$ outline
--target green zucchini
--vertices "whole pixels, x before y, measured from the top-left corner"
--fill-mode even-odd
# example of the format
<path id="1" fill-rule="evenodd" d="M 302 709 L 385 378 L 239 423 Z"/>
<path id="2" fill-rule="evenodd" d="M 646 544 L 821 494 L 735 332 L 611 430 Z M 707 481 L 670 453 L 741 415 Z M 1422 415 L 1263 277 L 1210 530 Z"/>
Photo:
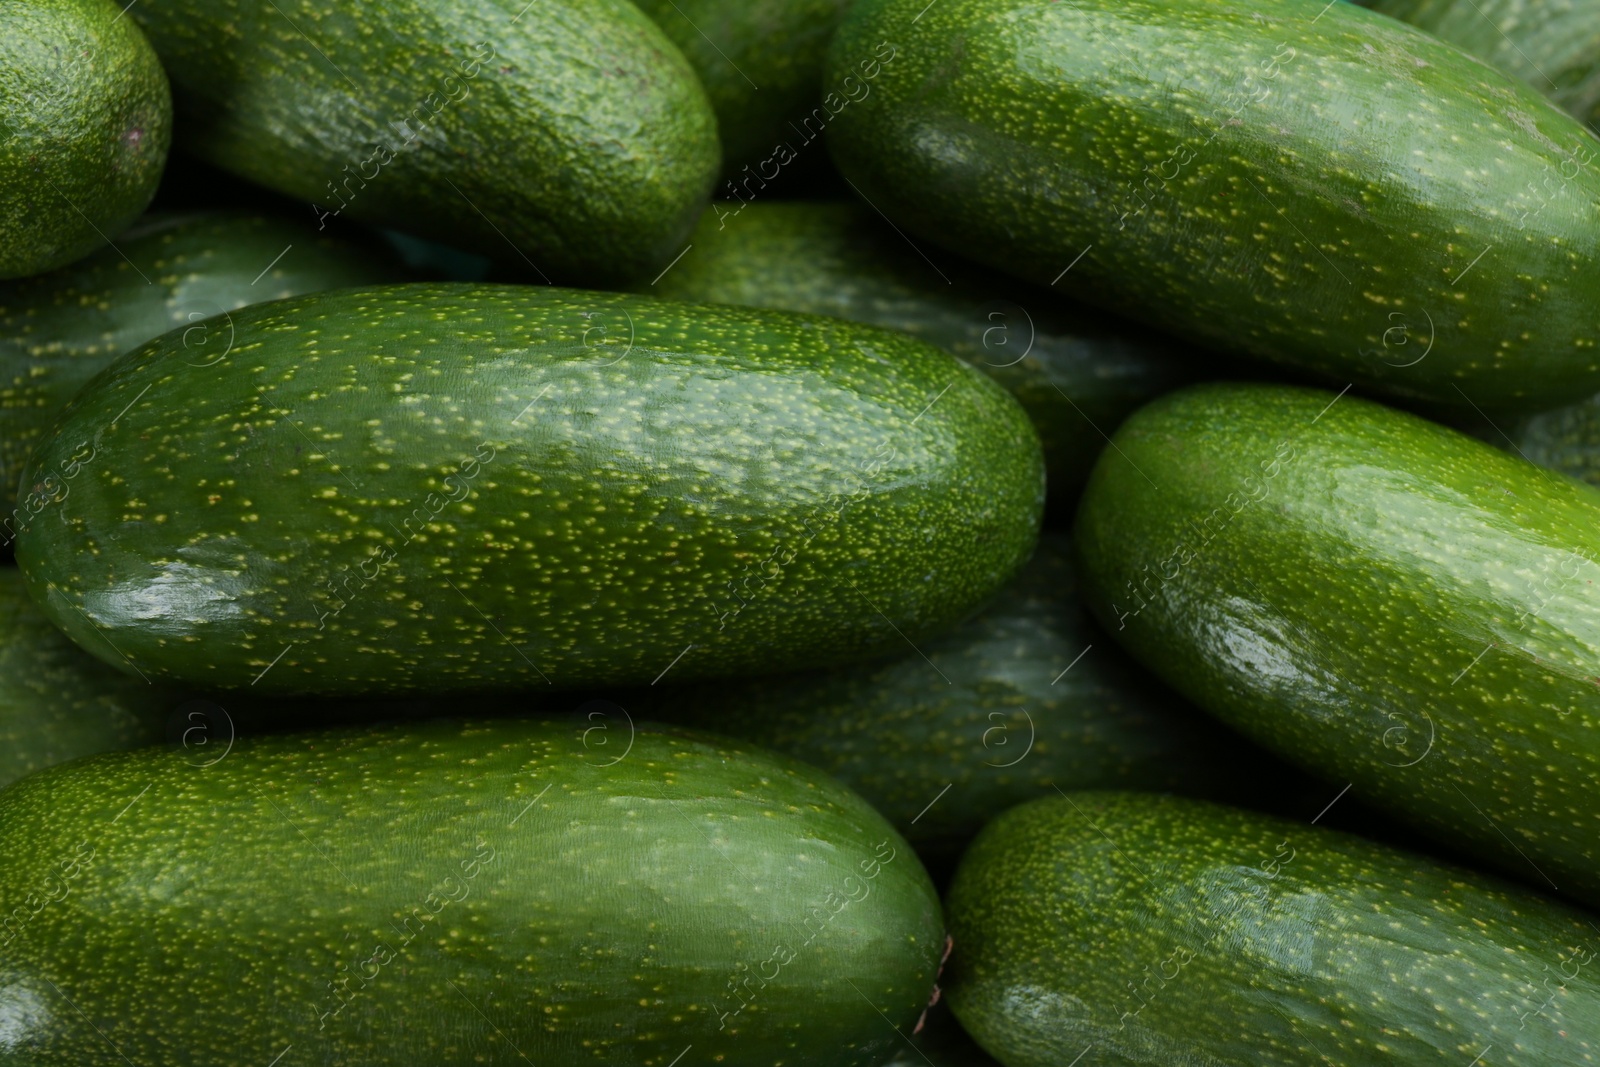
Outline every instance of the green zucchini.
<path id="1" fill-rule="evenodd" d="M 215 212 L 148 217 L 119 236 L 116 244 L 64 270 L 0 286 L 0 504 L 11 509 L 24 462 L 71 396 L 116 356 L 179 326 L 197 372 L 221 355 L 230 340 L 226 314 L 247 304 L 335 287 L 396 280 L 397 272 L 376 254 L 317 233 L 310 227 L 251 213 Z M 222 314 L 220 330 L 197 326 L 201 321 Z"/>
<path id="2" fill-rule="evenodd" d="M 1020 278 L 1047 284 L 1203 342 L 1399 396 L 1442 405 L 1537 409 L 1600 389 L 1600 306 L 1592 291 L 1600 259 L 1600 141 L 1532 89 L 1410 26 L 1351 4 L 1298 0 L 955 0 L 861 0 L 841 27 L 830 52 L 830 80 L 872 85 L 834 117 L 829 142 L 843 175 L 912 237 L 946 245 Z"/>
<path id="3" fill-rule="evenodd" d="M 1034 549 L 1044 491 L 1039 441 L 1020 406 L 993 382 L 948 354 L 894 332 L 819 317 L 538 287 L 444 283 L 334 290 L 234 311 L 232 349 L 211 367 L 196 369 L 176 330 L 121 358 L 82 391 L 31 460 L 19 511 L 17 559 L 37 600 L 74 639 L 112 663 L 216 688 L 337 693 L 633 684 L 788 669 L 880 654 L 959 620 L 1010 578 Z"/>
<path id="4" fill-rule="evenodd" d="M 172 102 L 166 74 L 145 36 L 112 0 L 15 0 L 0 5 L 0 280 L 38 273 L 72 262 L 99 247 L 137 217 L 156 193 L 171 140 Z"/>
<path id="5" fill-rule="evenodd" d="M 737 206 L 714 203 L 692 237 L 690 251 L 647 291 L 676 299 L 770 307 L 828 315 L 897 329 L 949 350 L 1007 387 L 1029 413 L 1043 441 L 1052 495 L 1073 500 L 1106 438 L 1124 416 L 1151 397 L 1195 378 L 1197 369 L 1186 345 L 1118 319 L 1089 311 L 1041 290 L 1001 282 L 975 268 L 927 262 L 869 208 L 860 204 L 755 201 Z"/>
<path id="6" fill-rule="evenodd" d="M 17 569 L 0 566 L 0 787 L 44 767 L 83 756 L 153 744 L 163 739 L 171 716 L 181 709 L 170 693 L 109 667 L 78 648 L 33 605 Z"/>
<path id="7" fill-rule="evenodd" d="M 1600 118 L 1600 4 L 1593 0 L 1370 0 L 1364 6 L 1415 26 L 1514 75 L 1541 92 L 1579 120 L 1593 126 Z"/>
<path id="8" fill-rule="evenodd" d="M 84 1067 L 133 1063 L 215 1063 L 249 1058 L 283 1067 L 335 1064 L 448 1067 L 489 1062 L 646 1067 L 760 1067 L 793 1062 L 869 1067 L 885 1060 L 927 1003 L 945 944 L 938 898 L 911 850 L 861 798 L 810 767 L 691 734 L 641 729 L 601 749 L 580 725 L 516 720 L 241 739 L 223 760 L 200 768 L 165 748 L 105 756 L 42 772 L 0 792 L 0 1017 L 7 1020 L 0 1063 Z M 172 1004 L 202 992 L 205 1010 L 173 1015 Z"/>
<path id="9" fill-rule="evenodd" d="M 1122 1067 L 1372 1067 L 1581 1065 L 1600 1062 L 1600 929 L 1585 912 L 1489 877 L 1341 833 L 1194 800 L 1145 794 L 1088 792 L 1045 797 L 1008 812 L 985 830 L 963 861 L 946 902 L 955 946 L 945 978 L 946 995 L 963 1026 L 1006 1067 L 1063 1067 L 1081 1056 L 1083 1064 Z"/>
<path id="10" fill-rule="evenodd" d="M 771 156 L 778 144 L 795 142 L 805 118 L 823 100 L 819 84 L 829 40 L 848 7 L 848 0 L 635 0 L 683 52 L 706 91 L 716 115 L 728 178 L 736 183 L 740 177 L 775 178 L 779 164 Z M 811 151 L 822 157 L 820 145 Z"/>
<path id="11" fill-rule="evenodd" d="M 1033 560 L 981 616 L 895 660 L 829 671 L 688 688 L 666 699 L 656 714 L 768 747 L 820 767 L 858 791 L 890 819 L 936 873 L 946 868 L 989 819 L 1045 789 L 1132 788 L 1221 794 L 1272 772 L 1275 761 L 1203 716 L 1131 662 L 1089 619 L 1078 602 L 1066 536 L 1046 533 Z"/>
<path id="12" fill-rule="evenodd" d="M 398 0 L 379 11 L 355 0 L 274 0 L 266 5 L 225 0 L 158 0 L 129 6 L 172 76 L 181 148 L 209 163 L 302 201 L 320 228 L 339 216 L 393 227 L 497 258 L 555 279 L 607 284 L 655 274 L 680 248 L 706 201 L 720 164 L 714 114 L 693 72 L 676 47 L 628 0 Z"/>
<path id="13" fill-rule="evenodd" d="M 1600 763 L 1600 491 L 1541 469 L 1470 437 L 1365 400 L 1286 386 L 1199 386 L 1168 395 L 1129 418 L 1090 478 L 1075 527 L 1085 602 L 1134 655 L 1183 693 L 1250 737 L 1337 782 L 1352 782 L 1354 795 L 1545 888 L 1600 902 L 1600 812 L 1586 800 Z"/>

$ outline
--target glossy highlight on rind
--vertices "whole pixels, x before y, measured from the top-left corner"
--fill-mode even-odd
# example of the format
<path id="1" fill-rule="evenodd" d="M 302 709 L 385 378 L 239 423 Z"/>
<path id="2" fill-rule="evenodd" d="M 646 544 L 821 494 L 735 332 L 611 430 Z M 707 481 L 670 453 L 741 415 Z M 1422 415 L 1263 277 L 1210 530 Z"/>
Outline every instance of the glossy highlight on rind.
<path id="1" fill-rule="evenodd" d="M 1085 601 L 1125 648 L 1187 696 L 1266 746 L 1334 781 L 1351 782 L 1355 796 L 1536 886 L 1600 903 L 1600 816 L 1589 799 L 1600 761 L 1600 492 L 1423 419 L 1346 395 L 1263 384 L 1188 388 L 1155 401 L 1127 420 L 1091 476 L 1075 529 Z"/>
<path id="2" fill-rule="evenodd" d="M 935 870 L 952 863 L 988 820 L 1047 789 L 1130 788 L 1229 798 L 1286 783 L 1276 759 L 1218 725 L 1127 658 L 1081 608 L 1066 535 L 1045 533 L 1034 558 L 983 612 L 959 627 L 892 660 L 748 681 L 687 687 L 664 695 L 652 714 L 765 746 L 826 770 L 875 804 Z"/>
<path id="3" fill-rule="evenodd" d="M 703 216 L 685 256 L 649 288 L 652 294 L 700 302 L 727 303 L 829 315 L 899 330 L 948 350 L 999 382 L 1022 404 L 1042 436 L 1054 508 L 1074 498 L 1110 432 L 1133 409 L 1162 392 L 1222 369 L 1220 359 L 1192 351 L 1192 346 L 1120 318 L 1079 306 L 1026 283 L 1001 279 L 941 254 L 938 266 L 925 259 L 870 208 L 862 204 L 752 201 L 732 211 L 715 210 Z"/>
<path id="4" fill-rule="evenodd" d="M 707 200 L 721 162 L 714 113 L 691 67 L 653 22 L 627 0 L 393 0 L 378 10 L 350 0 L 164 0 L 130 7 L 172 75 L 182 148 L 216 166 L 306 202 L 306 215 L 324 226 L 341 217 L 386 225 L 499 259 L 544 281 L 607 285 L 654 274 L 677 252 Z"/>
<path id="5" fill-rule="evenodd" d="M 889 331 L 818 317 L 542 287 L 424 284 L 330 291 L 232 312 L 233 346 L 224 359 L 196 368 L 173 331 L 120 359 L 78 395 L 30 465 L 16 556 L 37 601 L 74 639 L 112 664 L 216 687 L 277 691 L 434 691 L 675 681 L 812 666 L 882 653 L 959 619 L 1007 581 L 1033 550 L 1045 488 L 1038 439 L 1024 413 L 1001 388 L 946 353 Z"/>
<path id="6" fill-rule="evenodd" d="M 312 225 L 248 212 L 218 211 L 148 216 L 117 236 L 117 244 L 59 271 L 0 285 L 0 503 L 8 511 L 16 505 L 16 490 L 26 458 L 74 393 L 115 357 L 171 329 L 183 328 L 182 342 L 197 368 L 223 356 L 230 341 L 229 312 L 245 305 L 336 287 L 400 280 L 401 274 L 377 253 L 317 232 Z M 0 521 L 0 546 L 9 549 L 16 521 Z M 200 326 L 215 315 L 221 322 Z"/>
<path id="7" fill-rule="evenodd" d="M 1414 1067 L 1480 1063 L 1517 1067 L 1600 1063 L 1600 931 L 1588 914 L 1508 883 L 1340 833 L 1194 800 L 1145 794 L 1082 792 L 1044 798 L 1015 809 L 990 824 L 964 859 L 946 902 L 955 948 L 942 985 L 960 1021 L 1005 1067 L 1062 1067 L 1080 1055 L 1084 1067 L 1318 1067 Z"/>
<path id="8" fill-rule="evenodd" d="M 0 5 L 0 280 L 52 270 L 102 247 L 145 208 L 157 190 L 171 140 L 172 104 L 167 77 L 148 41 L 112 0 L 16 0 Z"/>
<path id="9" fill-rule="evenodd" d="M 39 773 L 0 794 L 0 1065 L 210 1064 L 256 1059 L 282 1067 L 444 1067 L 489 1062 L 645 1067 L 749 1067 L 817 1063 L 867 1067 L 886 1059 L 927 1002 L 945 943 L 938 899 L 910 849 L 861 798 L 811 768 L 755 749 L 615 720 L 603 745 L 590 725 L 520 721 L 433 724 L 240 740 L 226 758 L 199 768 L 164 748 L 98 758 Z M 174 1018 L 178 1002 L 198 1009 Z"/>
<path id="10" fill-rule="evenodd" d="M 162 740 L 169 720 L 182 706 L 172 693 L 105 665 L 73 644 L 32 602 L 16 568 L 0 566 L 0 787 L 37 770 L 84 756 L 148 745 Z"/>
<path id="11" fill-rule="evenodd" d="M 1600 311 L 1591 282 L 1600 263 L 1600 141 L 1533 89 L 1417 29 L 1347 3 L 1312 0 L 944 0 L 862 0 L 843 24 L 830 50 L 830 71 L 843 71 L 887 38 L 903 58 L 883 68 L 871 95 L 841 113 L 829 130 L 831 150 L 845 177 L 904 230 L 1026 279 L 1057 288 L 1213 345 L 1398 395 L 1445 405 L 1538 409 L 1600 388 Z"/>

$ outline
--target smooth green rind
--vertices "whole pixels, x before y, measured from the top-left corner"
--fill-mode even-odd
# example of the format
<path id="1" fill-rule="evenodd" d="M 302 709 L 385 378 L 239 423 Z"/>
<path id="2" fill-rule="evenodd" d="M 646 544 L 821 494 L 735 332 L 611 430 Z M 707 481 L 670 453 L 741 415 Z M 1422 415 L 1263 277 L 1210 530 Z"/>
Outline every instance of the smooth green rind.
<path id="1" fill-rule="evenodd" d="M 843 174 L 903 228 L 1023 278 L 1049 284 L 1198 340 L 1398 395 L 1444 404 L 1539 408 L 1600 386 L 1600 303 L 1593 298 L 1600 236 L 1600 141 L 1534 90 L 1420 31 L 1353 5 L 1310 0 L 974 0 L 862 0 L 843 24 L 830 51 L 830 77 L 892 47 L 867 96 L 842 110 L 829 128 L 830 145 Z"/>
<path id="2" fill-rule="evenodd" d="M 655 25 L 627 0 L 491 0 L 398 0 L 378 11 L 352 1 L 161 0 L 132 8 L 173 77 L 183 148 L 208 162 L 311 204 L 306 212 L 322 224 L 337 214 L 389 226 L 522 265 L 555 279 L 600 285 L 653 274 L 680 250 L 708 196 L 721 163 L 714 114 L 689 64 Z"/>
<path id="3" fill-rule="evenodd" d="M 652 683 L 815 666 L 887 652 L 962 618 L 1008 580 L 1033 550 L 1045 488 L 1038 439 L 1021 408 L 1000 387 L 947 353 L 890 331 L 818 317 L 561 289 L 440 283 L 331 291 L 234 311 L 231 351 L 211 366 L 196 369 L 176 330 L 123 357 L 80 393 L 27 468 L 16 555 L 35 597 L 72 637 L 110 662 L 218 688 L 339 693 Z"/>
<path id="4" fill-rule="evenodd" d="M 716 115 L 726 169 L 729 173 L 772 152 L 777 144 L 793 140 L 790 120 L 798 120 L 822 100 L 821 81 L 827 46 L 848 5 L 848 0 L 634 0 L 684 54 L 702 83 Z"/>
<path id="5" fill-rule="evenodd" d="M 166 749 L 103 757 L 40 773 L 0 793 L 0 906 L 13 921 L 0 936 L 1 1065 L 211 1064 L 278 1057 L 278 1066 L 452 1067 L 485 1062 L 652 1067 L 744 1067 L 820 1063 L 867 1067 L 884 1060 L 927 1002 L 944 944 L 939 902 L 916 859 L 890 826 L 849 790 L 797 762 L 689 734 L 643 730 L 601 748 L 573 723 L 507 722 L 242 739 L 225 759 L 198 769 Z M 174 1017 L 175 1002 L 204 1008 Z"/>
<path id="6" fill-rule="evenodd" d="M 78 648 L 34 606 L 16 568 L 0 567 L 0 787 L 44 767 L 84 756 L 156 743 L 162 739 L 169 715 L 179 708 L 169 693 L 107 666 Z"/>
<path id="7" fill-rule="evenodd" d="M 1600 492 L 1445 428 L 1367 401 L 1312 390 L 1244 385 L 1194 387 L 1156 401 L 1126 421 L 1089 481 L 1075 527 L 1085 602 L 1132 653 L 1186 695 L 1255 739 L 1449 843 L 1498 863 L 1514 875 L 1591 901 L 1600 900 L 1600 814 L 1589 800 L 1600 757 Z"/>
<path id="8" fill-rule="evenodd" d="M 1592 125 L 1600 118 L 1600 2 L 1589 0 L 1364 0 L 1364 6 L 1415 26 L 1514 75 L 1541 92 L 1579 120 Z"/>
<path id="9" fill-rule="evenodd" d="M 1474 1062 L 1517 1067 L 1600 1063 L 1600 979 L 1596 978 L 1600 931 L 1587 914 L 1501 881 L 1339 833 L 1193 800 L 1128 793 L 1082 793 L 1047 797 L 1013 810 L 991 824 L 964 859 L 946 902 L 955 946 L 945 980 L 946 995 L 965 1028 L 1007 1067 L 1062 1067 L 1081 1055 L 1083 1067 L 1398 1067 L 1461 1067 Z"/>
<path id="10" fill-rule="evenodd" d="M 1195 378 L 1199 369 L 1183 358 L 1189 346 L 1107 315 L 1097 314 L 1025 284 L 1003 280 L 977 269 L 927 262 L 869 208 L 856 204 L 754 202 L 729 210 L 716 203 L 693 234 L 691 250 L 649 290 L 652 294 L 687 300 L 769 307 L 829 315 L 900 330 L 951 351 L 1007 388 L 1027 410 L 1042 438 L 1052 495 L 1073 499 L 1109 434 L 1127 414 L 1152 397 Z"/>
<path id="11" fill-rule="evenodd" d="M 397 280 L 399 272 L 372 252 L 318 234 L 309 227 L 250 213 L 218 212 L 150 217 L 118 236 L 116 249 L 107 248 L 64 270 L 0 286 L 0 505 L 12 509 L 23 465 L 37 442 L 75 392 L 117 356 L 169 330 L 183 326 L 191 361 L 201 366 L 222 353 L 228 341 L 226 313 L 248 304 L 337 287 Z M 222 314 L 222 328 L 214 331 L 196 324 Z"/>
<path id="12" fill-rule="evenodd" d="M 146 207 L 158 186 L 171 139 L 172 103 L 166 75 L 144 35 L 112 0 L 0 0 L 0 280 L 30 275 L 65 265 L 102 246 Z"/>
<path id="13" fill-rule="evenodd" d="M 992 817 L 1048 789 L 1128 788 L 1221 794 L 1245 781 L 1260 781 L 1271 757 L 1216 725 L 1132 663 L 1089 619 L 1078 602 L 1066 537 L 1046 534 L 1034 559 L 984 613 L 906 657 L 882 663 L 791 676 L 687 688 L 656 713 L 779 751 L 832 773 L 875 805 L 936 869 L 952 860 Z"/>

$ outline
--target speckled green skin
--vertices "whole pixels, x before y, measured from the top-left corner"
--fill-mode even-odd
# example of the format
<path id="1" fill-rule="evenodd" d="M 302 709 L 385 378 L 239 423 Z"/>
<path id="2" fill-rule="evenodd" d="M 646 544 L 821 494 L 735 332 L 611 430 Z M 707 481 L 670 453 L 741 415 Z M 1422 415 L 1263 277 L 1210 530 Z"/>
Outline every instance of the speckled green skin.
<path id="1" fill-rule="evenodd" d="M 251 213 L 215 212 L 149 217 L 119 236 L 116 249 L 107 248 L 65 270 L 0 286 L 0 503 L 9 511 L 16 503 L 16 488 L 28 455 L 73 394 L 117 356 L 170 329 L 189 326 L 246 305 L 335 287 L 397 280 L 401 273 L 376 254 L 317 233 L 313 227 Z M 226 347 L 226 322 L 220 330 L 196 329 L 186 335 L 192 362 L 203 363 Z M 9 543 L 11 537 L 0 529 L 0 542 Z"/>
<path id="2" fill-rule="evenodd" d="M 1127 793 L 1048 795 L 991 823 L 964 859 L 946 902 L 955 946 L 942 985 L 962 1025 L 1008 1067 L 1086 1067 L 1464 1067 L 1471 1063 L 1524 1067 L 1600 1063 L 1600 931 L 1588 914 L 1495 879 L 1324 829 L 1192 800 Z"/>
<path id="3" fill-rule="evenodd" d="M 152 744 L 162 739 L 169 715 L 179 707 L 168 693 L 104 665 L 74 645 L 32 603 L 16 568 L 0 566 L 0 786 L 36 770 L 82 756 Z"/>
<path id="4" fill-rule="evenodd" d="M 974 835 L 994 816 L 1054 783 L 1065 789 L 1105 788 L 1174 789 L 1211 795 L 1262 774 L 1260 750 L 1219 728 L 1134 664 L 1088 618 L 1077 599 L 1066 536 L 1046 534 L 1034 559 L 982 616 L 896 660 L 833 671 L 688 688 L 658 714 L 757 743 L 823 768 L 868 798 L 935 866 L 954 860 Z"/>
<path id="5" fill-rule="evenodd" d="M 822 101 L 822 73 L 828 44 L 850 0 L 635 0 L 683 52 L 705 88 L 715 112 L 728 173 L 771 154 L 777 144 L 796 140 L 788 122 L 799 120 Z"/>
<path id="6" fill-rule="evenodd" d="M 1545 407 L 1600 388 L 1600 308 L 1592 284 L 1600 265 L 1600 141 L 1532 89 L 1411 27 L 1349 4 L 1303 0 L 940 0 L 914 21 L 927 0 L 861 0 L 836 36 L 829 59 L 835 74 L 867 58 L 885 40 L 898 50 L 865 98 L 841 111 L 827 131 L 834 156 L 845 176 L 904 229 L 1024 278 L 1049 284 L 1203 341 L 1399 395 L 1452 405 Z"/>
<path id="7" fill-rule="evenodd" d="M 306 214 L 324 223 L 330 214 L 388 225 L 517 264 L 559 281 L 599 284 L 652 276 L 680 250 L 716 179 L 720 156 L 712 108 L 684 57 L 649 19 L 626 0 L 401 0 L 378 11 L 354 0 L 155 0 L 132 8 L 173 77 L 182 148 L 215 165 L 312 204 Z"/>
<path id="8" fill-rule="evenodd" d="M 810 767 L 693 735 L 638 730 L 622 758 L 620 734 L 602 747 L 571 723 L 508 722 L 243 739 L 225 759 L 201 769 L 162 748 L 94 759 L 34 776 L 0 794 L 0 907 L 10 910 L 51 889 L 56 897 L 0 947 L 0 1016 L 9 1020 L 0 1065 L 213 1064 L 247 1058 L 286 1067 L 447 1067 L 488 1062 L 653 1067 L 763 1067 L 807 1063 L 870 1067 L 886 1058 L 927 1002 L 944 944 L 939 902 L 910 849 L 862 800 Z M 197 1010 L 174 1017 L 172 1004 L 191 1003 Z"/>
<path id="9" fill-rule="evenodd" d="M 1010 578 L 1032 552 L 1045 490 L 1038 439 L 1021 408 L 999 386 L 947 354 L 901 334 L 819 317 L 560 289 L 442 283 L 336 290 L 233 312 L 233 350 L 213 366 L 196 368 L 175 331 L 123 357 L 81 393 L 30 464 L 16 556 L 35 596 L 73 638 L 110 661 L 215 687 L 336 692 L 649 683 L 671 670 L 673 681 L 819 665 L 883 653 L 960 619 Z"/>
<path id="10" fill-rule="evenodd" d="M 1547 472 L 1462 434 L 1363 400 L 1312 390 L 1245 385 L 1194 387 L 1160 399 L 1128 419 L 1091 477 L 1075 527 L 1085 601 L 1128 650 L 1181 691 L 1249 736 L 1333 780 L 1353 782 L 1355 795 L 1411 821 L 1451 845 L 1493 860 L 1518 877 L 1592 901 L 1600 900 L 1600 816 L 1590 799 L 1600 760 L 1600 491 Z"/>
<path id="11" fill-rule="evenodd" d="M 172 103 L 166 75 L 146 38 L 113 0 L 0 0 L 0 279 L 26 276 L 67 264 L 104 245 L 141 212 L 155 194 L 171 141 Z"/>
<path id="12" fill-rule="evenodd" d="M 1577 118 L 1591 124 L 1600 119 L 1600 3 L 1595 0 L 1378 0 L 1363 5 L 1411 24 L 1474 55 L 1527 82 Z"/>
<path id="13" fill-rule="evenodd" d="M 753 202 L 733 210 L 716 209 L 702 217 L 688 253 L 649 290 L 676 299 L 772 307 L 830 315 L 900 330 L 949 350 L 1004 385 L 1029 413 L 1043 441 L 1052 494 L 1073 500 L 1110 431 L 1133 409 L 1158 394 L 1194 378 L 1200 370 L 1187 345 L 1113 317 L 1093 312 L 1033 287 L 939 259 L 945 279 L 870 208 L 859 204 Z"/>

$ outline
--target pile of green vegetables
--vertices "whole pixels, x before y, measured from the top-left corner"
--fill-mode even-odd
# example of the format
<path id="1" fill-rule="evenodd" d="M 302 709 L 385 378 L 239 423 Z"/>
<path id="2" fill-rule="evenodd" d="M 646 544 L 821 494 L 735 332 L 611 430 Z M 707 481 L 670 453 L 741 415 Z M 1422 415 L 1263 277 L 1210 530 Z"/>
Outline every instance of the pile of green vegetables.
<path id="1" fill-rule="evenodd" d="M 1600 1063 L 1600 139 L 1600 0 L 134 0 L 0 0 L 0 1060 L 0 1067 L 466 1067 L 1543 1067 Z"/>

